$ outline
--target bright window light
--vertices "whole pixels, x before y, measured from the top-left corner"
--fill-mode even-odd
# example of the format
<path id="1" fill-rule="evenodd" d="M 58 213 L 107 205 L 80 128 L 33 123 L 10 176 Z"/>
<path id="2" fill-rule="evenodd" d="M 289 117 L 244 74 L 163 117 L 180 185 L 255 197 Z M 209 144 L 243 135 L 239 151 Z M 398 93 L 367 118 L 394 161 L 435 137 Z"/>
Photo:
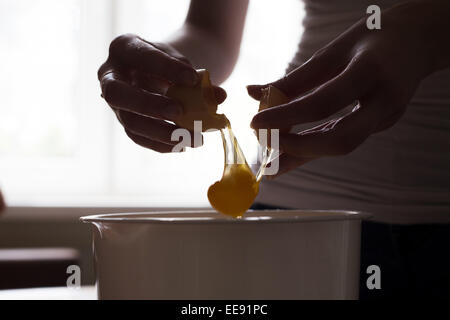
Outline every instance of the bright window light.
<path id="1" fill-rule="evenodd" d="M 206 133 L 203 147 L 180 154 L 160 154 L 137 146 L 128 138 L 101 97 L 96 71 L 106 57 L 109 43 L 115 36 L 124 33 L 136 33 L 151 41 L 161 41 L 181 26 L 189 4 L 189 0 L 95 0 L 0 0 L 0 56 L 2 75 L 0 79 L 0 184 L 9 205 L 69 205 L 186 206 L 208 206 L 206 194 L 208 186 L 221 177 L 223 162 L 223 152 L 219 133 Z M 295 52 L 301 34 L 302 4 L 296 0 L 275 1 L 259 0 L 250 3 L 239 61 L 232 75 L 223 85 L 229 96 L 219 110 L 228 116 L 248 160 L 254 161 L 256 149 L 256 139 L 248 125 L 259 104 L 247 96 L 245 86 L 274 80 L 282 75 Z"/>

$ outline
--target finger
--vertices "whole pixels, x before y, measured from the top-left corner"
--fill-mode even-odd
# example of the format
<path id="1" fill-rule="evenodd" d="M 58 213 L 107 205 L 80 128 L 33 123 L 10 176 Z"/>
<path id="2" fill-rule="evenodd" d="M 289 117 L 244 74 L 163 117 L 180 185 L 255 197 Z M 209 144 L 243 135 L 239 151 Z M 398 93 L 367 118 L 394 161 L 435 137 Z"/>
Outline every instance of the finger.
<path id="1" fill-rule="evenodd" d="M 123 126 L 132 133 L 154 141 L 156 141 L 174 146 L 178 144 L 178 141 L 172 141 L 172 134 L 174 130 L 181 129 L 180 127 L 168 122 L 158 119 L 138 115 L 130 112 L 119 110 L 117 113 Z M 191 138 L 188 145 L 192 147 L 196 147 L 203 144 L 203 137 L 200 144 L 194 144 L 197 142 L 194 138 L 194 132 L 186 129 L 182 129 L 187 131 Z"/>
<path id="2" fill-rule="evenodd" d="M 303 64 L 278 80 L 264 85 L 251 85 L 247 86 L 247 90 L 250 96 L 257 100 L 260 100 L 262 96 L 262 89 L 270 85 L 272 85 L 278 88 L 290 98 L 303 94 L 312 89 L 327 81 L 335 76 L 344 69 L 347 62 L 345 60 L 340 64 L 335 62 L 339 60 L 337 54 L 333 48 L 328 48 L 327 50 L 323 49 L 319 51 Z"/>
<path id="3" fill-rule="evenodd" d="M 351 49 L 354 44 L 354 34 L 359 32 L 358 24 L 355 24 L 325 46 L 315 52 L 313 56 L 300 66 L 289 73 L 279 80 L 263 85 L 252 85 L 248 86 L 249 95 L 257 100 L 261 100 L 262 94 L 261 89 L 269 85 L 273 85 L 283 92 L 291 99 L 299 95 L 309 91 L 339 74 L 348 64 L 347 54 Z"/>
<path id="4" fill-rule="evenodd" d="M 119 75 L 113 71 L 102 76 L 101 82 L 102 94 L 109 105 L 116 109 L 132 112 L 138 114 L 161 119 L 176 120 L 181 116 L 183 111 L 182 106 L 171 99 L 159 94 L 148 92 L 132 86 L 121 80 Z"/>
<path id="5" fill-rule="evenodd" d="M 326 156 L 331 156 L 344 155 L 351 152 L 364 141 L 370 134 L 374 133 L 382 116 L 379 106 L 379 100 L 374 100 L 370 102 L 343 117 L 329 121 L 321 126 L 296 134 L 280 134 L 280 146 L 283 152 L 299 158 L 316 158 Z"/>
<path id="6" fill-rule="evenodd" d="M 116 62 L 141 71 L 161 78 L 173 83 L 183 85 L 195 85 L 199 80 L 197 73 L 193 67 L 173 57 L 144 40 L 134 35 L 127 34 L 115 38 L 111 43 L 109 51 L 110 58 L 112 62 Z"/>
<path id="7" fill-rule="evenodd" d="M 338 111 L 348 106 L 361 97 L 365 95 L 367 91 L 373 85 L 373 77 L 367 77 L 364 67 L 355 58 L 344 71 L 329 81 L 307 94 L 286 104 L 264 110 L 255 115 L 250 126 L 254 128 L 274 128 L 285 129 L 297 124 L 319 121 L 329 117 Z"/>
<path id="8" fill-rule="evenodd" d="M 359 24 L 356 23 L 329 43 L 314 53 L 312 57 L 303 64 L 282 78 L 271 84 L 281 90 L 291 99 L 307 92 L 315 88 L 338 75 L 351 63 L 348 54 L 352 49 L 354 45 L 355 34 L 360 33 Z"/>
<path id="9" fill-rule="evenodd" d="M 171 145 L 148 139 L 148 138 L 135 134 L 129 130 L 125 129 L 125 131 L 128 136 L 132 141 L 141 146 L 145 148 L 149 149 L 162 153 L 169 153 L 173 151 L 173 145 Z"/>
<path id="10" fill-rule="evenodd" d="M 162 95 L 164 95 L 169 85 L 168 82 L 158 78 L 150 76 L 138 71 L 134 70 L 131 73 L 129 84 L 134 87 L 139 88 L 151 93 L 156 93 Z"/>
<path id="11" fill-rule="evenodd" d="M 223 88 L 215 86 L 213 86 L 213 88 L 215 95 L 217 103 L 218 104 L 220 104 L 224 102 L 227 97 L 227 93 L 226 92 Z"/>
<path id="12" fill-rule="evenodd" d="M 279 168 L 276 174 L 272 175 L 268 175 L 264 177 L 270 180 L 280 176 L 283 174 L 288 172 L 313 160 L 315 158 L 299 158 L 285 153 L 281 153 L 278 157 L 272 160 L 268 165 L 269 166 L 273 165 L 274 161 L 278 161 L 278 164 Z"/>
<path id="13" fill-rule="evenodd" d="M 134 87 L 140 88 L 147 91 L 154 93 L 164 94 L 166 91 L 168 86 L 168 82 L 163 80 L 141 72 L 135 69 L 128 69 L 121 66 L 117 64 L 113 65 L 109 59 L 98 69 L 98 78 L 100 82 L 108 73 L 113 73 L 116 78 Z"/>
<path id="14" fill-rule="evenodd" d="M 262 89 L 270 85 L 268 84 L 264 85 L 247 85 L 246 88 L 249 95 L 254 99 L 260 101 L 262 97 Z"/>
<path id="15" fill-rule="evenodd" d="M 113 67 L 109 60 L 109 58 L 106 62 L 101 65 L 97 72 L 97 76 L 99 81 L 101 81 L 101 80 L 105 74 L 110 73 L 112 70 L 113 72 Z"/>
<path id="16" fill-rule="evenodd" d="M 183 62 L 184 63 L 191 65 L 190 61 L 185 57 L 178 51 L 176 49 L 169 45 L 168 44 L 159 42 L 155 43 L 156 42 L 151 43 L 146 40 L 141 38 L 144 41 L 156 47 L 162 51 L 163 51 L 173 57 Z"/>

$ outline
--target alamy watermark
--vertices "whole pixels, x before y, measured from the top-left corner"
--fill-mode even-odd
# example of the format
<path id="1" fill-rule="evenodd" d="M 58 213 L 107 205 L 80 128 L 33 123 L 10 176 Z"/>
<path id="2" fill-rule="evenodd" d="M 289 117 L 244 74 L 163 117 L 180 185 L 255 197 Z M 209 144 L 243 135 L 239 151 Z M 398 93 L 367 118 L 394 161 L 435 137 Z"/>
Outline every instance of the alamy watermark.
<path id="1" fill-rule="evenodd" d="M 366 272 L 366 273 L 370 275 L 367 279 L 366 281 L 366 285 L 369 290 L 372 290 L 377 289 L 377 290 L 381 289 L 381 270 L 379 266 L 375 265 L 371 265 L 367 267 Z"/>
<path id="2" fill-rule="evenodd" d="M 66 281 L 66 286 L 69 288 L 75 289 L 79 289 L 81 286 L 81 268 L 77 265 L 69 265 L 66 270 L 66 273 L 69 274 L 69 275 Z"/>
<path id="3" fill-rule="evenodd" d="M 369 30 L 377 30 L 381 29 L 381 10 L 379 6 L 377 5 L 371 5 L 367 7 L 366 13 L 371 15 L 366 19 L 366 25 Z"/>

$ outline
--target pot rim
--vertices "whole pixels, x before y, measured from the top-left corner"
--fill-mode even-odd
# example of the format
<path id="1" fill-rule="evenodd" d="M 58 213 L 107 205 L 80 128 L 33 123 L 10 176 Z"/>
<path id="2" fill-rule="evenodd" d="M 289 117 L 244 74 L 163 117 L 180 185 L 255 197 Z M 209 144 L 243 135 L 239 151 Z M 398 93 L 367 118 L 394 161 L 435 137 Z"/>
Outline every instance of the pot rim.
<path id="1" fill-rule="evenodd" d="M 353 220 L 362 220 L 369 219 L 372 215 L 368 213 L 359 211 L 337 210 L 304 210 L 292 209 L 286 210 L 249 210 L 243 218 L 234 218 L 223 215 L 213 210 L 191 210 L 140 212 L 120 213 L 92 215 L 80 217 L 80 220 L 85 223 L 128 223 L 165 224 L 250 224 L 273 223 L 292 223 L 324 221 Z"/>

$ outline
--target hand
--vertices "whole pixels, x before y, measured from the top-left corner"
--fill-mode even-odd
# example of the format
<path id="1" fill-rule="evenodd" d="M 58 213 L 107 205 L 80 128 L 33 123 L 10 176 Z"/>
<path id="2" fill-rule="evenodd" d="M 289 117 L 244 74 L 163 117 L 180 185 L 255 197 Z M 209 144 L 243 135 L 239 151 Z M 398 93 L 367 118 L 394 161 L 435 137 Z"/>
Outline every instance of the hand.
<path id="1" fill-rule="evenodd" d="M 254 129 L 265 128 L 280 128 L 280 166 L 279 175 L 314 159 L 322 157 L 344 155 L 351 152 L 372 134 L 390 128 L 400 119 L 421 80 L 436 69 L 436 60 L 432 53 L 436 47 L 427 38 L 423 19 L 432 21 L 432 17 L 423 17 L 423 10 L 418 6 L 406 4 L 384 11 L 381 16 L 382 30 L 367 30 L 365 18 L 361 20 L 327 46 L 315 53 L 311 59 L 284 77 L 270 84 L 276 86 L 291 99 L 289 103 L 265 110 L 255 115 L 251 124 Z M 352 112 L 305 131 L 297 133 L 288 132 L 293 125 L 323 120 L 357 101 Z M 258 101 L 261 97 L 261 89 L 269 84 L 248 86 L 248 93 Z"/>
<path id="2" fill-rule="evenodd" d="M 151 43 L 135 35 L 127 34 L 118 37 L 111 42 L 108 59 L 100 68 L 98 72 L 98 78 L 101 84 L 102 96 L 113 110 L 128 136 L 139 145 L 160 152 L 171 152 L 173 148 L 179 141 L 171 141 L 172 132 L 179 127 L 172 122 L 182 115 L 183 106 L 164 95 L 169 85 L 174 84 L 189 85 L 194 86 L 199 79 L 195 70 L 188 60 L 168 44 L 158 43 Z M 215 86 L 215 93 L 218 103 L 224 102 L 226 96 L 225 90 Z"/>

